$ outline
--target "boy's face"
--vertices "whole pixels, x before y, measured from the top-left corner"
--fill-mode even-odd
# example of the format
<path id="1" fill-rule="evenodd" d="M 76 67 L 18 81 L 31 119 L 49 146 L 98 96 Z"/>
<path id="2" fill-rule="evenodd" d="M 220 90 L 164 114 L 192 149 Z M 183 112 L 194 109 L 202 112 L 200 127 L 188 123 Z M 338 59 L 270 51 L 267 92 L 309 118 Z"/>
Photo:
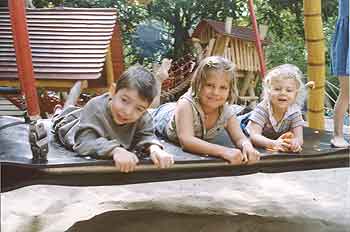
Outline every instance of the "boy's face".
<path id="1" fill-rule="evenodd" d="M 293 79 L 276 79 L 271 81 L 270 98 L 272 105 L 276 107 L 286 109 L 296 101 L 297 91 L 297 82 Z"/>
<path id="2" fill-rule="evenodd" d="M 119 125 L 126 124 L 134 122 L 140 118 L 146 111 L 150 104 L 148 101 L 140 97 L 138 91 L 134 89 L 128 88 L 124 88 L 119 90 L 114 94 L 112 94 L 112 99 L 110 105 L 111 110 L 113 119 L 115 123 Z"/>

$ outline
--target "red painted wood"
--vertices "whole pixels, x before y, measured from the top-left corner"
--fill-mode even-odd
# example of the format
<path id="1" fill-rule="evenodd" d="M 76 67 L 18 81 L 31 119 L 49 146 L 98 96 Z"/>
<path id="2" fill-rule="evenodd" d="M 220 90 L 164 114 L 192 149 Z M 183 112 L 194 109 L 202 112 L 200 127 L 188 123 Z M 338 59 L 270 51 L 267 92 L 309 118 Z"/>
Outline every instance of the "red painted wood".
<path id="1" fill-rule="evenodd" d="M 8 0 L 9 10 L 10 14 L 13 39 L 16 55 L 16 60 L 19 78 L 22 91 L 24 93 L 29 117 L 33 118 L 35 117 L 39 117 L 40 113 L 37 92 L 35 84 L 31 52 L 28 34 L 24 1 L 14 0 Z"/>
<path id="2" fill-rule="evenodd" d="M 261 73 L 262 78 L 264 78 L 266 72 L 266 68 L 262 46 L 259 32 L 256 18 L 254 9 L 254 5 L 253 0 L 248 0 L 249 10 L 251 16 L 251 20 L 253 25 L 253 29 L 255 34 L 255 41 L 258 54 L 259 58 Z"/>

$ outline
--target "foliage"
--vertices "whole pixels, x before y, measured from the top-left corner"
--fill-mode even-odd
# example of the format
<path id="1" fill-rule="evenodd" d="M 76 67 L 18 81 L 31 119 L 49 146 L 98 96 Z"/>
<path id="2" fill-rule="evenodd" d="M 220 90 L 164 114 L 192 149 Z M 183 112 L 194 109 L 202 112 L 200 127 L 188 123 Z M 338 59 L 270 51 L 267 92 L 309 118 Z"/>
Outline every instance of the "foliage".
<path id="1" fill-rule="evenodd" d="M 159 61 L 160 58 L 165 56 L 173 58 L 181 57 L 191 50 L 189 40 L 190 36 L 189 31 L 194 29 L 201 19 L 206 18 L 223 21 L 228 16 L 233 17 L 235 24 L 246 26 L 251 24 L 246 0 L 176 0 L 172 1 L 160 0 L 154 0 L 147 6 L 135 4 L 130 4 L 130 0 L 33 0 L 35 7 L 42 7 L 53 6 L 76 7 L 116 7 L 122 31 L 124 47 L 125 60 L 127 64 Z M 268 36 L 272 43 L 265 48 L 266 59 L 268 68 L 286 62 L 295 64 L 302 69 L 305 74 L 306 70 L 306 52 L 304 42 L 303 13 L 303 0 L 255 0 L 254 2 L 258 23 L 263 24 L 267 24 L 269 28 Z M 144 38 L 135 32 L 140 31 L 140 25 L 146 25 L 155 20 L 161 27 L 161 39 L 157 45 L 153 48 L 154 56 L 152 57 L 142 49 Z M 322 8 L 325 32 L 326 47 L 329 48 L 337 13 L 337 1 L 322 0 Z M 327 52 L 327 64 L 329 64 L 329 56 Z"/>
<path id="2" fill-rule="evenodd" d="M 195 27 L 201 19 L 206 18 L 223 21 L 228 16 L 238 19 L 242 14 L 245 9 L 242 1 L 232 0 L 219 1 L 215 0 L 196 0 L 192 1 L 184 0 L 171 1 L 155 0 L 147 7 L 148 12 L 151 17 L 163 22 L 168 26 L 169 32 L 174 39 L 173 50 L 168 53 L 173 57 L 177 59 L 190 51 L 190 47 L 188 43 L 190 37 L 189 30 Z"/>

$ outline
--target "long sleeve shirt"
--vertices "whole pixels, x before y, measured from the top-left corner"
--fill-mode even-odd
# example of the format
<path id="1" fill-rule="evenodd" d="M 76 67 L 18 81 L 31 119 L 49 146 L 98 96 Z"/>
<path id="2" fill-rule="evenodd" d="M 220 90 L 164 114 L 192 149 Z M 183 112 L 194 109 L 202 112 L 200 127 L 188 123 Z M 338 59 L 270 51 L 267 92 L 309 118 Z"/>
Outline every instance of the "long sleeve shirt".
<path id="1" fill-rule="evenodd" d="M 59 121 L 54 128 L 60 141 L 67 147 L 72 149 L 81 155 L 86 156 L 90 156 L 98 158 L 106 158 L 110 156 L 113 149 L 117 147 L 123 147 L 126 149 L 133 151 L 138 150 L 142 151 L 152 144 L 156 144 L 161 146 L 154 134 L 154 130 L 151 115 L 146 111 L 143 116 L 136 121 L 132 123 L 121 125 L 116 124 L 113 119 L 108 103 L 110 100 L 108 93 L 91 99 L 83 108 L 68 108 L 54 121 Z"/>

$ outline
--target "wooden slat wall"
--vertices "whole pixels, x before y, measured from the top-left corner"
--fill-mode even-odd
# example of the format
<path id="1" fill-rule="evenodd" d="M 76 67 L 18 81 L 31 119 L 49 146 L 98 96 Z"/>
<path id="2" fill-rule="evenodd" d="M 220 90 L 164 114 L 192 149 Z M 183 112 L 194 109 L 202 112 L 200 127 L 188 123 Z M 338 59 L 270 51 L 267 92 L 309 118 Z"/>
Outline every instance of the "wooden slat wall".
<path id="1" fill-rule="evenodd" d="M 49 80 L 72 80 L 83 79 L 88 80 L 100 78 L 105 60 L 106 53 L 112 36 L 114 27 L 117 19 L 115 9 L 92 9 L 70 8 L 56 8 L 52 9 L 27 9 L 27 20 L 32 53 L 35 78 Z M 15 55 L 15 51 L 12 42 L 12 34 L 10 24 L 9 12 L 7 8 L 0 8 L 0 81 L 13 80 L 17 79 L 17 72 Z"/>

